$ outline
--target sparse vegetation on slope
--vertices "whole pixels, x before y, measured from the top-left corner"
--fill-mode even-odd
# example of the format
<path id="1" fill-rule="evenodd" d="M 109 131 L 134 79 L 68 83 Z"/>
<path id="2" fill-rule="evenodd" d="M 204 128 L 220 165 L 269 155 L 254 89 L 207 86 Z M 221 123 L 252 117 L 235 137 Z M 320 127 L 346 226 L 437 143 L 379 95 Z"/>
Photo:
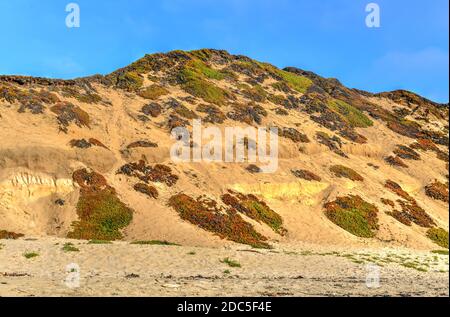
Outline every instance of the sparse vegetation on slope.
<path id="1" fill-rule="evenodd" d="M 339 165 L 335 165 L 330 168 L 331 172 L 336 176 L 340 178 L 347 178 L 353 181 L 357 181 L 361 182 L 365 179 L 355 171 L 352 169 L 345 166 Z"/>
<path id="2" fill-rule="evenodd" d="M 425 187 L 425 191 L 426 195 L 434 199 L 443 201 L 448 203 L 449 201 L 449 191 L 448 184 L 446 185 L 438 181 L 434 181 L 436 182 L 430 184 Z"/>
<path id="3" fill-rule="evenodd" d="M 264 202 L 260 200 L 254 195 L 246 195 L 229 191 L 230 192 L 222 196 L 222 201 L 227 205 L 242 213 L 250 218 L 259 222 L 263 222 L 271 228 L 276 232 L 283 235 L 287 232 L 283 227 L 283 221 L 280 215 L 274 211 Z"/>
<path id="4" fill-rule="evenodd" d="M 419 226 L 429 228 L 435 224 L 431 217 L 429 216 L 423 208 L 419 206 L 416 200 L 405 191 L 404 191 L 400 185 L 390 180 L 388 180 L 385 185 L 385 187 L 395 194 L 401 198 L 397 201 L 401 207 L 401 211 L 395 210 L 394 211 L 387 213 L 392 216 L 400 222 L 408 226 L 414 223 Z"/>
<path id="5" fill-rule="evenodd" d="M 200 227 L 201 228 L 216 234 L 223 239 L 227 239 L 238 243 L 250 245 L 257 248 L 269 248 L 269 245 L 265 242 L 267 239 L 259 233 L 248 223 L 243 220 L 235 211 L 218 207 L 217 203 L 213 200 L 200 197 L 196 200 L 185 194 L 178 194 L 170 198 L 169 205 L 177 211 L 182 219 Z"/>

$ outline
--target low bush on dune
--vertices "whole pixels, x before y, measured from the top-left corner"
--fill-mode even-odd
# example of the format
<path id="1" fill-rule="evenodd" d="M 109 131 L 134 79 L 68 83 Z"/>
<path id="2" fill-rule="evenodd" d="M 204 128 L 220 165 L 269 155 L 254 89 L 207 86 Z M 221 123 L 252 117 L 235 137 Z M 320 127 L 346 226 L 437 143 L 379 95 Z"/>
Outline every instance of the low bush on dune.
<path id="1" fill-rule="evenodd" d="M 330 137 L 327 133 L 319 131 L 316 134 L 317 141 L 321 144 L 327 147 L 332 151 L 338 155 L 345 158 L 349 158 L 348 157 L 341 149 L 342 145 L 342 140 L 337 136 Z"/>
<path id="2" fill-rule="evenodd" d="M 141 112 L 145 114 L 145 115 L 149 115 L 155 118 L 162 114 L 162 107 L 157 103 L 151 103 L 142 107 Z"/>
<path id="3" fill-rule="evenodd" d="M 274 211 L 264 202 L 260 200 L 254 195 L 246 195 L 231 191 L 221 197 L 222 201 L 228 206 L 242 213 L 248 217 L 258 222 L 264 223 L 274 230 L 276 232 L 283 235 L 287 232 L 283 227 L 283 221 L 280 215 Z"/>
<path id="4" fill-rule="evenodd" d="M 357 181 L 361 182 L 365 179 L 355 171 L 353 169 L 340 165 L 335 165 L 330 168 L 330 170 L 336 177 L 343 178 L 347 178 L 353 181 Z"/>
<path id="5" fill-rule="evenodd" d="M 25 236 L 23 234 L 19 233 L 10 232 L 5 230 L 0 230 L 0 240 L 15 240 Z"/>
<path id="6" fill-rule="evenodd" d="M 90 118 L 88 114 L 83 110 L 77 106 L 67 102 L 63 102 L 55 105 L 51 107 L 51 111 L 57 115 L 57 120 L 60 126 L 60 130 L 66 133 L 68 132 L 68 127 L 71 123 L 75 123 L 79 127 L 90 127 Z"/>
<path id="7" fill-rule="evenodd" d="M 243 96 L 255 102 L 265 102 L 267 98 L 267 93 L 263 87 L 257 84 L 252 86 L 247 84 L 239 84 L 238 87 Z"/>
<path id="8" fill-rule="evenodd" d="M 232 104 L 232 110 L 227 113 L 227 117 L 232 120 L 245 123 L 249 125 L 257 124 L 261 124 L 263 117 L 267 117 L 268 113 L 263 107 L 253 102 L 251 102 L 246 105 L 244 104 Z"/>
<path id="9" fill-rule="evenodd" d="M 204 63 L 198 60 L 191 60 L 184 65 L 177 76 L 177 81 L 186 92 L 196 97 L 202 98 L 206 102 L 219 105 L 223 105 L 232 97 L 231 93 L 221 88 L 210 81 L 212 79 L 221 80 L 226 77 L 224 74 L 209 67 Z"/>
<path id="10" fill-rule="evenodd" d="M 427 237 L 433 241 L 433 242 L 442 247 L 448 249 L 449 247 L 449 232 L 441 228 L 432 228 L 427 231 Z"/>
<path id="11" fill-rule="evenodd" d="M 394 151 L 394 154 L 403 159 L 410 160 L 420 160 L 420 154 L 419 154 L 415 151 L 409 147 L 401 145 L 397 145 L 397 147 Z"/>
<path id="12" fill-rule="evenodd" d="M 157 164 L 153 166 L 146 165 L 146 163 L 142 160 L 136 163 L 129 163 L 122 166 L 116 173 L 124 175 L 131 177 L 135 177 L 147 184 L 150 182 L 154 182 L 166 184 L 169 188 L 170 187 L 174 186 L 177 182 L 179 178 L 178 176 L 172 173 L 172 169 L 165 165 L 161 164 Z"/>
<path id="13" fill-rule="evenodd" d="M 159 195 L 158 190 L 153 186 L 151 186 L 147 184 L 141 183 L 139 183 L 134 185 L 134 190 L 143 194 L 147 195 L 147 196 L 152 198 L 157 199 Z"/>
<path id="14" fill-rule="evenodd" d="M 303 179 L 309 181 L 315 181 L 319 182 L 321 181 L 321 177 L 307 170 L 292 170 L 291 172 L 295 177 Z"/>
<path id="15" fill-rule="evenodd" d="M 406 168 L 408 168 L 408 165 L 404 163 L 400 157 L 396 156 L 389 156 L 385 158 L 386 163 L 387 163 L 392 166 L 396 166 Z"/>
<path id="16" fill-rule="evenodd" d="M 447 185 L 442 183 L 438 181 L 434 181 L 436 182 L 430 184 L 425 187 L 425 191 L 426 195 L 436 200 L 440 200 L 444 202 L 449 202 L 449 192 L 448 183 Z"/>
<path id="17" fill-rule="evenodd" d="M 79 101 L 84 103 L 93 104 L 102 102 L 102 97 L 93 91 L 85 91 L 87 90 L 83 91 L 85 92 L 79 91 L 83 89 L 73 86 L 75 87 L 63 87 L 61 90 L 61 94 L 65 97 L 73 98 Z"/>
<path id="18" fill-rule="evenodd" d="M 219 124 L 223 123 L 226 119 L 226 117 L 224 113 L 216 106 L 212 105 L 201 104 L 195 109 L 199 112 L 207 114 L 207 115 L 203 120 L 204 122 L 211 123 L 215 124 L 215 123 Z"/>
<path id="19" fill-rule="evenodd" d="M 393 181 L 389 180 L 385 183 L 385 188 L 389 189 L 393 193 L 402 198 L 397 201 L 401 208 L 401 210 L 395 210 L 387 213 L 396 219 L 400 222 L 408 226 L 414 223 L 419 226 L 426 228 L 430 228 L 435 224 L 431 217 L 429 216 L 423 208 L 419 206 L 416 200 L 405 191 L 403 190 L 401 186 Z"/>
<path id="20" fill-rule="evenodd" d="M 343 229 L 356 236 L 364 238 L 372 238 L 375 236 L 378 229 L 378 208 L 375 206 L 365 201 L 359 196 L 350 195 L 346 197 L 338 197 L 335 201 L 325 204 L 325 214 L 329 220 Z"/>
<path id="21" fill-rule="evenodd" d="M 126 72 L 124 72 L 120 74 L 116 77 L 116 81 L 115 85 L 119 88 L 129 91 L 136 91 L 141 88 L 144 82 L 144 79 L 140 76 L 138 72 L 130 71 Z"/>
<path id="22" fill-rule="evenodd" d="M 33 114 L 41 114 L 44 112 L 46 104 L 54 104 L 60 102 L 60 100 L 57 95 L 53 93 L 43 89 L 39 91 L 32 89 L 27 90 L 23 90 L 13 85 L 2 83 L 0 86 L 0 99 L 12 104 L 13 103 L 18 103 L 20 106 L 18 110 L 19 114 L 28 111 Z"/>
<path id="23" fill-rule="evenodd" d="M 165 95 L 169 94 L 169 91 L 165 88 L 159 85 L 155 84 L 152 85 L 138 92 L 138 95 L 145 99 L 154 100 L 156 100 Z"/>
<path id="24" fill-rule="evenodd" d="M 231 209 L 220 208 L 215 201 L 202 197 L 194 199 L 185 194 L 178 194 L 170 198 L 169 202 L 169 206 L 176 210 L 182 219 L 202 228 L 217 235 L 223 239 L 227 239 L 231 241 L 252 246 L 256 248 L 268 248 L 270 247 L 265 241 L 268 239 L 255 230 L 252 225 L 243 220 L 241 216 L 235 211 Z"/>
<path id="25" fill-rule="evenodd" d="M 153 142 L 142 140 L 138 141 L 136 141 L 131 143 L 126 147 L 127 149 L 142 148 L 157 148 L 158 146 L 159 145 Z"/>
<path id="26" fill-rule="evenodd" d="M 339 114 L 343 120 L 353 128 L 365 128 L 373 126 L 373 121 L 368 118 L 365 114 L 358 109 L 341 100 L 333 99 L 329 99 L 328 104 L 329 108 Z"/>
<path id="27" fill-rule="evenodd" d="M 286 127 L 281 127 L 283 128 L 278 128 L 278 132 L 280 137 L 283 137 L 291 140 L 296 143 L 310 143 L 308 136 L 300 132 L 294 128 Z"/>
<path id="28" fill-rule="evenodd" d="M 130 224 L 133 216 L 133 210 L 128 207 L 117 197 L 115 189 L 109 186 L 103 176 L 94 172 L 84 169 L 74 172 L 73 177 L 74 181 L 80 186 L 80 197 L 76 209 L 79 220 L 72 223 L 72 231 L 68 233 L 68 238 L 88 240 L 104 240 L 108 241 L 121 239 L 122 235 L 120 231 Z"/>

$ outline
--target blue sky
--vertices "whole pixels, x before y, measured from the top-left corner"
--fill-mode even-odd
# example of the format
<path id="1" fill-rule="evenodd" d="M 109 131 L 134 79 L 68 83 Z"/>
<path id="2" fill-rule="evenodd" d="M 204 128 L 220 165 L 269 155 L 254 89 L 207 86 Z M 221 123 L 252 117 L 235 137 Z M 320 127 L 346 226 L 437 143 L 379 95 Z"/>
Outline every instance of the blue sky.
<path id="1" fill-rule="evenodd" d="M 16 74 L 62 78 L 80 77 L 97 73 L 105 74 L 127 65 L 147 53 L 162 52 L 178 49 L 218 48 L 271 63 L 279 67 L 296 66 L 325 76 L 338 78 L 348 86 L 375 92 L 406 88 L 439 102 L 448 102 L 449 96 L 449 31 L 448 0 L 320 0 L 114 0 L 41 0 L 0 0 L 0 36 L 2 43 L 0 51 L 0 74 Z M 81 12 L 81 28 L 68 29 L 65 24 L 65 7 L 70 1 L 79 4 Z M 376 2 L 381 7 L 381 28 L 367 28 L 365 6 L 370 2 Z"/>

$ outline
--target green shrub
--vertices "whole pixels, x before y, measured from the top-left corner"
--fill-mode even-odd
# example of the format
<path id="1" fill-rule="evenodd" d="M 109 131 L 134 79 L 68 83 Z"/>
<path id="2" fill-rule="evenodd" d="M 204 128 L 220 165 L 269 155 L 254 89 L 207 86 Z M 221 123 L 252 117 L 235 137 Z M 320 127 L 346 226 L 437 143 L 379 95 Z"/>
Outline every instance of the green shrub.
<path id="1" fill-rule="evenodd" d="M 250 245 L 257 248 L 271 248 L 266 242 L 267 238 L 262 235 L 255 230 L 252 225 L 245 221 L 234 210 L 219 208 L 216 201 L 200 197 L 195 200 L 189 196 L 184 194 L 179 194 L 169 198 L 169 206 L 175 209 L 179 214 L 181 218 L 203 229 L 216 234 L 220 237 L 239 243 Z"/>
<path id="2" fill-rule="evenodd" d="M 165 88 L 159 85 L 155 84 L 146 88 L 138 93 L 138 95 L 145 99 L 156 100 L 162 96 L 169 94 L 169 91 Z"/>
<path id="3" fill-rule="evenodd" d="M 340 177 L 347 178 L 354 181 L 364 181 L 364 178 L 355 171 L 353 169 L 340 165 L 335 165 L 330 168 L 330 170 L 335 176 Z"/>
<path id="4" fill-rule="evenodd" d="M 378 207 L 366 202 L 359 196 L 351 195 L 347 197 L 338 197 L 336 200 L 325 205 L 325 214 L 329 220 L 350 233 L 356 236 L 364 238 L 372 238 L 375 236 L 378 229 Z"/>
<path id="5" fill-rule="evenodd" d="M 62 249 L 65 252 L 79 252 L 79 249 L 75 247 L 72 243 L 65 243 Z"/>
<path id="6" fill-rule="evenodd" d="M 31 259 L 39 256 L 40 255 L 36 252 L 26 252 L 28 253 L 24 253 L 23 256 L 27 259 Z"/>
<path id="7" fill-rule="evenodd" d="M 241 264 L 238 262 L 229 258 L 224 258 L 226 259 L 221 260 L 221 263 L 227 264 L 230 267 L 237 268 L 241 268 Z"/>
<path id="8" fill-rule="evenodd" d="M 264 202 L 260 200 L 254 195 L 245 195 L 231 192 L 222 196 L 222 201 L 227 205 L 244 214 L 250 218 L 256 221 L 264 223 L 274 230 L 276 232 L 283 235 L 287 232 L 283 227 L 283 221 L 280 215 L 274 211 Z"/>
<path id="9" fill-rule="evenodd" d="M 135 91 L 137 90 L 143 85 L 144 81 L 142 77 L 136 72 L 130 71 L 122 74 L 117 77 L 117 81 L 116 86 L 122 89 L 124 89 L 130 91 Z"/>
<path id="10" fill-rule="evenodd" d="M 331 99 L 327 102 L 330 109 L 339 114 L 342 119 L 348 124 L 354 128 L 366 128 L 374 125 L 372 120 L 371 120 L 363 113 L 358 109 L 350 105 L 343 101 L 335 99 Z"/>
<path id="11" fill-rule="evenodd" d="M 449 232 L 441 228 L 430 228 L 427 232 L 427 237 L 433 241 L 433 242 L 442 247 L 448 249 L 449 247 Z"/>
<path id="12" fill-rule="evenodd" d="M 133 210 L 129 208 L 118 198 L 114 189 L 106 184 L 106 180 L 102 175 L 82 169 L 74 172 L 73 179 L 81 186 L 80 197 L 77 206 L 77 212 L 79 220 L 72 224 L 73 230 L 68 234 L 68 238 L 90 240 L 116 240 L 122 238 L 121 230 L 130 224 L 133 216 Z"/>

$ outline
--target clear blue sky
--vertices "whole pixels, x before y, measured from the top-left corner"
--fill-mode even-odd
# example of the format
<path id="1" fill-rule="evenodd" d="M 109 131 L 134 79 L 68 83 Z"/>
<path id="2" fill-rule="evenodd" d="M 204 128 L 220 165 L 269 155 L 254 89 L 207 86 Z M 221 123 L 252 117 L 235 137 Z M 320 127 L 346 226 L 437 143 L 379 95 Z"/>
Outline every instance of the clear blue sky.
<path id="1" fill-rule="evenodd" d="M 63 78 L 71 78 L 99 73 L 104 74 L 126 65 L 148 53 L 161 52 L 177 49 L 219 48 L 272 63 L 279 67 L 294 66 L 313 71 L 327 77 L 336 77 L 349 86 L 376 92 L 403 88 L 413 91 L 440 102 L 448 102 L 449 70 L 449 31 L 448 0 L 320 0 L 94 0 L 0 0 L 0 74 L 17 74 Z M 365 24 L 365 5 L 370 2 L 377 2 L 381 8 L 381 29 L 368 29 Z M 81 10 L 81 27 L 77 29 L 68 29 L 65 24 L 65 6 L 70 2 L 78 3 Z"/>

